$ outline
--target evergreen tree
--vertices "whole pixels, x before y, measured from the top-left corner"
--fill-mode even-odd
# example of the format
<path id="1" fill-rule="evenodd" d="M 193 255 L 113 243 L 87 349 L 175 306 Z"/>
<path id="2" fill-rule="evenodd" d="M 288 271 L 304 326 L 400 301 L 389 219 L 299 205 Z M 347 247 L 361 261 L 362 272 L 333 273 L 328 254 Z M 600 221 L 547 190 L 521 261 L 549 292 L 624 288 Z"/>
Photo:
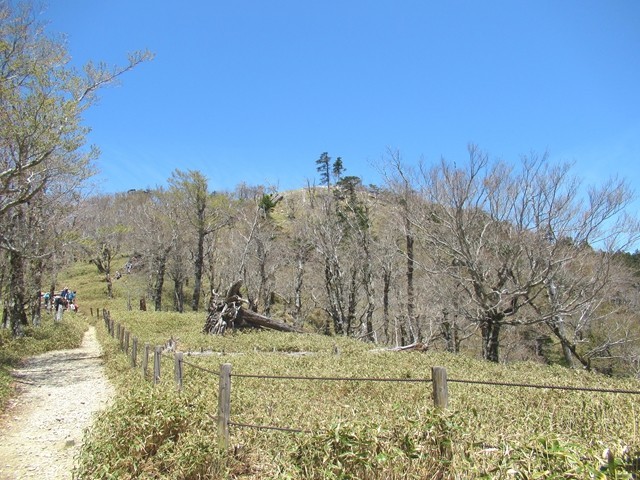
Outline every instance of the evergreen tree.
<path id="1" fill-rule="evenodd" d="M 317 167 L 316 169 L 320 174 L 320 181 L 321 185 L 330 186 L 331 182 L 331 168 L 330 164 L 331 160 L 327 152 L 323 152 L 320 157 L 316 162 Z"/>
<path id="2" fill-rule="evenodd" d="M 346 167 L 345 169 L 343 165 L 342 158 L 340 157 L 336 157 L 338 158 L 334 161 L 332 170 L 333 176 L 336 181 L 336 182 L 340 180 L 344 171 L 346 171 Z"/>

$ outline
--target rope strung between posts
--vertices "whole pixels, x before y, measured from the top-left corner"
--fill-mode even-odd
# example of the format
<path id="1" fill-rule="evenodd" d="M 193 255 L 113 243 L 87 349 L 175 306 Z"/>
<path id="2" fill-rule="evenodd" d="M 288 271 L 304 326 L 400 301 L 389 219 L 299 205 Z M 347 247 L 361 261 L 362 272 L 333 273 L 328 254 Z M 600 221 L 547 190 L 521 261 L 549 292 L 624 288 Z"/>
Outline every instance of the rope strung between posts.
<path id="1" fill-rule="evenodd" d="M 201 366 L 197 365 L 183 359 L 183 364 L 187 365 L 197 370 L 198 370 L 218 376 L 220 375 L 219 372 L 214 371 Z"/>
<path id="2" fill-rule="evenodd" d="M 447 382 L 454 383 L 480 385 L 513 387 L 586 392 L 640 395 L 640 390 L 620 389 L 614 389 L 595 387 L 583 387 L 569 386 L 547 385 L 523 383 L 488 381 L 459 379 L 449 378 Z M 347 377 L 319 377 L 297 376 L 262 375 L 252 374 L 233 374 L 232 377 L 243 378 L 286 380 L 329 381 L 345 381 L 378 382 L 419 383 L 429 383 L 434 381 L 430 378 L 420 378 L 416 379 L 404 378 Z M 194 364 L 183 359 L 183 364 L 187 365 L 193 368 L 219 377 L 219 372 Z M 168 353 L 163 351 L 160 356 L 173 359 L 174 355 Z M 103 316 L 107 315 L 110 318 L 108 311 L 103 310 Z"/>
<path id="3" fill-rule="evenodd" d="M 235 426 L 241 428 L 251 428 L 261 430 L 272 430 L 285 432 L 296 433 L 308 433 L 306 434 L 314 433 L 310 430 L 282 427 L 270 426 L 249 424 L 233 422 L 229 421 L 228 424 L 230 426 Z M 206 415 L 215 421 L 218 421 L 218 417 L 208 414 Z"/>
<path id="4" fill-rule="evenodd" d="M 572 391 L 578 391 L 604 393 L 614 393 L 640 395 L 640 390 L 615 389 L 611 389 L 595 387 L 583 387 L 520 383 L 471 380 L 449 378 L 448 382 L 453 383 L 513 387 L 557 390 Z M 415 383 L 429 383 L 434 381 L 430 378 L 413 379 L 399 378 L 354 377 L 320 377 L 298 376 L 261 375 L 255 374 L 232 374 L 232 377 L 243 378 L 286 380 L 330 381 L 345 381 L 378 382 Z M 219 373 L 191 363 L 183 361 L 186 364 L 200 370 L 219 376 Z"/>
<path id="5" fill-rule="evenodd" d="M 314 432 L 303 429 L 233 422 L 230 421 L 230 390 L 232 377 L 243 378 L 284 380 L 359 382 L 430 383 L 434 385 L 433 398 L 437 408 L 447 408 L 447 382 L 474 385 L 497 386 L 587 392 L 640 395 L 640 390 L 602 388 L 598 387 L 586 387 L 547 385 L 524 383 L 455 379 L 447 379 L 445 369 L 441 367 L 433 367 L 432 372 L 433 378 L 390 378 L 368 377 L 330 377 L 283 375 L 231 374 L 230 364 L 221 365 L 220 373 L 184 360 L 183 353 L 174 351 L 175 346 L 169 350 L 160 346 L 155 346 L 155 359 L 159 360 L 163 357 L 175 360 L 175 377 L 180 389 L 182 388 L 182 364 L 188 366 L 219 378 L 221 383 L 219 395 L 219 400 L 225 398 L 219 406 L 219 412 L 224 412 L 215 419 L 221 422 L 217 427 L 223 431 L 221 436 L 223 445 L 228 445 L 229 439 L 229 426 L 293 433 L 302 433 L 309 434 Z M 122 346 L 123 339 L 126 338 L 124 350 L 128 351 L 128 333 L 118 324 L 120 335 L 118 336 Z M 154 362 L 154 383 L 158 383 L 160 375 L 160 361 Z M 436 370 L 444 371 L 443 379 L 437 374 Z M 440 397 L 439 391 L 444 391 L 444 402 Z M 221 387 L 225 378 L 225 388 Z M 147 343 L 144 349 L 148 349 Z M 146 376 L 146 365 L 144 371 Z"/>
<path id="6" fill-rule="evenodd" d="M 360 377 L 319 377 L 297 376 L 258 375 L 254 374 L 232 374 L 232 377 L 245 378 L 267 379 L 288 380 L 299 380 L 322 381 L 351 381 L 374 382 L 394 382 L 417 383 L 427 383 L 432 382 L 432 379 L 412 379 L 390 378 Z"/>
<path id="7" fill-rule="evenodd" d="M 449 378 L 448 383 L 474 384 L 479 385 L 496 386 L 517 387 L 543 389 L 592 392 L 605 393 L 615 393 L 640 395 L 640 391 L 634 390 L 614 389 L 610 389 L 594 387 L 555 386 L 553 385 L 542 385 L 522 383 L 497 382 L 491 381 L 480 381 L 472 380 L 454 379 Z"/>

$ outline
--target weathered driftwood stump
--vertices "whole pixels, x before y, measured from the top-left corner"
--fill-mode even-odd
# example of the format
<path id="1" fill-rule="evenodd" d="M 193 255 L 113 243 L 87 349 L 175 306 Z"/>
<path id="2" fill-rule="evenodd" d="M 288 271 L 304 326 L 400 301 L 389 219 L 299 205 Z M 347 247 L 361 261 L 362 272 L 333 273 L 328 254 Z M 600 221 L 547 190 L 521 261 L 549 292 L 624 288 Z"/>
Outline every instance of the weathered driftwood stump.
<path id="1" fill-rule="evenodd" d="M 241 307 L 243 299 L 240 294 L 241 281 L 238 281 L 230 286 L 225 297 L 221 302 L 218 294 L 214 291 L 209 307 L 209 313 L 203 329 L 203 333 L 216 334 L 223 334 L 228 327 L 234 328 L 238 313 Z"/>
<path id="2" fill-rule="evenodd" d="M 301 333 L 302 330 L 286 323 L 259 314 L 243 307 L 243 305 L 247 305 L 250 303 L 241 297 L 240 292 L 242 281 L 240 280 L 231 285 L 228 290 L 224 299 L 220 300 L 218 296 L 214 293 L 209 308 L 209 314 L 207 318 L 203 329 L 203 333 L 214 334 L 223 334 L 229 328 L 267 328 L 280 331 Z"/>

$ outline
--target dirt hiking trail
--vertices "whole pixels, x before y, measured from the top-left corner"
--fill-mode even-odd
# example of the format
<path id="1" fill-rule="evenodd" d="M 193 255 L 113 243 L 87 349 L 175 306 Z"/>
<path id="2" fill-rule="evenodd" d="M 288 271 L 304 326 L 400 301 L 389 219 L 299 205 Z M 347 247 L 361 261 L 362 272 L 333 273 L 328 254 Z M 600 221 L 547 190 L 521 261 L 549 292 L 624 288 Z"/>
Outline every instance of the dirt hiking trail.
<path id="1" fill-rule="evenodd" d="M 73 350 L 53 351 L 29 359 L 24 366 L 13 371 L 18 387 L 18 395 L 11 401 L 5 414 L 0 419 L 0 480 L 29 479 L 51 480 L 71 479 L 74 459 L 80 449 L 84 430 L 90 426 L 95 413 L 106 406 L 113 394 L 113 388 L 105 377 L 101 355 L 101 348 L 96 338 L 95 328 L 91 326 L 84 336 L 81 347 Z"/>

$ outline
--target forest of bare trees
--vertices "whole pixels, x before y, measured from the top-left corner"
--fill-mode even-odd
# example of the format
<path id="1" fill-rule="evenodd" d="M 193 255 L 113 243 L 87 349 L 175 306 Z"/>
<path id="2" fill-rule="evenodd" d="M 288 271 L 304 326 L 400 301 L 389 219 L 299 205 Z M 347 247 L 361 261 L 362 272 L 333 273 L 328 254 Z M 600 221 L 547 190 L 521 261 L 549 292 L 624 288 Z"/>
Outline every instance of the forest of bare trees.
<path id="1" fill-rule="evenodd" d="M 241 279 L 248 309 L 304 329 L 330 335 L 343 335 L 392 346 L 418 345 L 422 348 L 477 354 L 490 361 L 533 359 L 589 368 L 632 370 L 638 362 L 638 269 L 632 265 L 637 254 L 624 253 L 637 238 L 638 221 L 625 213 L 631 196 L 625 182 L 613 180 L 596 187 L 582 187 L 568 165 L 553 164 L 546 156 L 523 157 L 517 165 L 494 161 L 472 144 L 466 162 L 404 166 L 398 153 L 390 152 L 385 162 L 386 184 L 365 187 L 357 176 L 343 176 L 341 168 L 329 170 L 322 183 L 287 192 L 275 192 L 261 186 L 239 185 L 234 191 L 211 193 L 202 172 L 176 170 L 168 181 L 170 187 L 90 197 L 80 201 L 64 236 L 50 234 L 50 241 L 62 242 L 73 259 L 92 263 L 103 277 L 109 296 L 116 262 L 135 261 L 136 272 L 148 278 L 145 298 L 156 310 L 203 311 L 213 295 L 223 293 L 229 284 Z M 42 285 L 55 274 L 30 255 L 24 265 L 37 276 L 21 273 L 31 286 Z M 2 276 L 8 280 L 15 277 L 11 254 L 4 257 Z M 14 291 L 8 288 L 3 293 L 7 305 Z M 24 317 L 33 310 L 25 300 Z"/>
<path id="2" fill-rule="evenodd" d="M 632 196 L 628 184 L 615 178 L 596 186 L 583 185 L 569 164 L 556 164 L 544 155 L 531 154 L 511 163 L 495 160 L 472 144 L 465 159 L 443 160 L 429 165 L 404 162 L 399 152 L 389 151 L 379 167 L 384 181 L 379 186 L 365 186 L 357 175 L 347 176 L 342 158 L 323 153 L 315 163 L 310 159 L 310 177 L 318 174 L 320 182 L 282 193 L 266 186 L 239 185 L 224 192 L 211 192 L 206 176 L 198 171 L 176 168 L 165 187 L 108 195 L 83 196 L 80 188 L 91 175 L 95 150 L 83 148 L 86 131 L 80 124 L 81 113 L 93 103 L 96 91 L 149 57 L 148 53 L 134 54 L 123 68 L 88 67 L 83 77 L 53 67 L 64 57 L 64 47 L 43 37 L 28 11 L 11 13 L 4 5 L 1 38 L 13 47 L 0 49 L 0 289 L 4 326 L 19 336 L 24 325 L 39 323 L 40 291 L 54 289 L 58 269 L 72 261 L 91 262 L 105 283 L 107 296 L 113 295 L 112 281 L 126 261 L 148 280 L 144 297 L 156 310 L 203 311 L 203 322 L 211 297 L 240 279 L 249 309 L 303 329 L 329 335 L 343 335 L 389 346 L 419 345 L 423 348 L 472 353 L 492 362 L 527 359 L 634 374 L 640 373 L 640 312 L 638 304 L 638 253 L 633 253 L 640 231 L 638 220 L 628 209 Z M 68 213 L 58 215 L 58 204 L 64 204 Z"/>

